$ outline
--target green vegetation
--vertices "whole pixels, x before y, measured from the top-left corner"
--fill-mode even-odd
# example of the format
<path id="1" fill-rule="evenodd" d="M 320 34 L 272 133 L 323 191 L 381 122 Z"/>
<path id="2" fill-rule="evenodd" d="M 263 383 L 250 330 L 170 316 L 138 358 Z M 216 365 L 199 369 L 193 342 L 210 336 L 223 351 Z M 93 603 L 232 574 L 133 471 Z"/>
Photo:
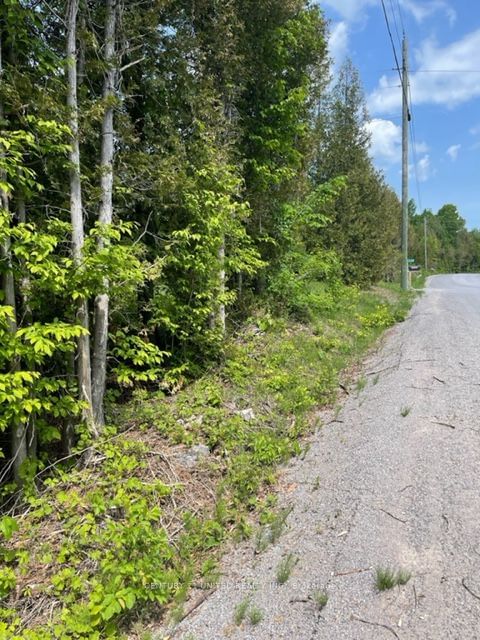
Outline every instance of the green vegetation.
<path id="1" fill-rule="evenodd" d="M 245 598 L 235 607 L 234 614 L 234 621 L 237 626 L 240 626 L 245 619 L 247 614 L 247 612 L 250 606 L 250 598 Z"/>
<path id="2" fill-rule="evenodd" d="M 256 553 L 262 553 L 271 544 L 273 544 L 278 541 L 286 526 L 286 520 L 291 511 L 291 508 L 284 508 L 277 512 L 267 511 L 262 514 L 260 521 L 263 526 L 258 530 L 256 538 Z"/>
<path id="3" fill-rule="evenodd" d="M 260 513 L 259 552 L 280 538 L 289 511 L 276 509 L 266 494 L 275 482 L 277 465 L 302 452 L 302 437 L 314 428 L 316 408 L 335 402 L 340 372 L 359 358 L 385 328 L 405 317 L 411 298 L 390 285 L 370 286 L 382 279 L 393 281 L 398 277 L 398 200 L 369 160 L 364 98 L 357 71 L 348 62 L 330 85 L 327 24 L 319 6 L 306 0 L 201 0 L 114 2 L 4 0 L 0 5 L 0 490 L 2 502 L 0 521 L 0 634 L 12 640 L 94 640 L 118 638 L 148 615 L 179 617 L 193 579 L 218 580 L 217 557 L 227 536 L 250 536 L 252 511 Z"/>
<path id="4" fill-rule="evenodd" d="M 411 410 L 411 407 L 407 406 L 403 406 L 405 407 L 402 407 L 400 413 L 402 417 L 406 417 L 410 414 Z"/>
<path id="5" fill-rule="evenodd" d="M 111 419 L 123 428 L 108 427 L 96 443 L 88 465 L 75 466 L 76 457 L 38 477 L 32 489 L 24 488 L 28 512 L 16 518 L 0 520 L 4 539 L 2 553 L 9 571 L 3 575 L 4 603 L 2 624 L 12 638 L 23 638 L 18 611 L 36 594 L 59 608 L 54 624 L 67 636 L 113 633 L 120 618 L 124 626 L 149 605 L 180 607 L 194 578 L 210 582 L 216 580 L 216 556 L 228 534 L 251 535 L 245 518 L 252 509 L 259 509 L 262 523 L 257 543 L 259 550 L 281 537 L 289 510 L 278 510 L 273 499 L 260 497 L 275 481 L 275 466 L 301 451 L 300 438 L 314 428 L 316 407 L 335 401 L 341 369 L 360 356 L 403 306 L 403 296 L 397 293 L 393 303 L 380 298 L 378 294 L 354 290 L 344 293 L 337 309 L 318 317 L 314 326 L 264 313 L 251 318 L 244 330 L 228 342 L 224 364 L 173 395 L 137 390 L 129 403 L 112 407 Z M 50 603 L 29 623 L 30 631 L 47 638 L 53 628 L 46 616 Z M 22 594 L 14 609 L 9 606 L 9 595 Z M 205 454 L 193 456 L 199 444 L 205 447 Z M 392 299 L 392 289 L 387 289 L 384 296 Z"/>
<path id="6" fill-rule="evenodd" d="M 315 591 L 312 595 L 312 599 L 317 609 L 320 611 L 327 605 L 329 597 L 327 592 L 325 591 Z"/>
<path id="7" fill-rule="evenodd" d="M 237 626 L 239 626 L 248 618 L 248 620 L 252 626 L 256 626 L 258 624 L 263 620 L 264 616 L 263 611 L 256 606 L 251 604 L 251 597 L 246 597 L 235 607 L 234 614 L 234 621 Z"/>
<path id="8" fill-rule="evenodd" d="M 359 378 L 356 383 L 356 389 L 359 393 L 365 389 L 368 383 L 367 377 L 363 376 Z"/>
<path id="9" fill-rule="evenodd" d="M 249 612 L 249 620 L 251 625 L 254 626 L 260 623 L 264 618 L 264 614 L 262 610 L 257 607 L 253 607 Z"/>
<path id="10" fill-rule="evenodd" d="M 417 213 L 415 204 L 412 200 L 409 205 L 410 225 L 410 254 L 417 264 L 425 267 L 425 225 L 426 227 L 427 261 L 428 273 L 424 271 L 424 275 L 441 272 L 480 272 L 480 233 L 479 229 L 466 230 L 465 221 L 454 204 L 445 204 L 435 213 L 426 208 L 422 213 Z M 414 279 L 414 286 L 419 287 L 423 286 L 424 282 L 421 277 L 419 280 Z"/>
<path id="11" fill-rule="evenodd" d="M 384 591 L 392 588 L 396 586 L 402 586 L 408 583 L 411 577 L 411 573 L 403 569 L 397 570 L 393 570 L 389 568 L 378 568 L 376 571 L 375 581 L 376 587 L 379 591 Z"/>
<path id="12" fill-rule="evenodd" d="M 298 561 L 298 557 L 291 553 L 289 553 L 281 560 L 277 568 L 276 573 L 276 580 L 277 584 L 282 585 L 287 582 L 290 577 L 293 570 Z"/>

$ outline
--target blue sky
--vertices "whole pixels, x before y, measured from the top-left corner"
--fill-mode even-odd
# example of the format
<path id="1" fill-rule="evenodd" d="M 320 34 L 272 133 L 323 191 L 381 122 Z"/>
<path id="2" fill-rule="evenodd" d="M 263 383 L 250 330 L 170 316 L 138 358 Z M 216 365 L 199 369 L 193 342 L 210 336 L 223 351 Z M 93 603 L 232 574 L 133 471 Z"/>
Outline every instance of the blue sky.
<path id="1" fill-rule="evenodd" d="M 401 54 L 395 26 L 394 14 L 399 32 L 402 36 L 402 20 L 409 43 L 412 100 L 416 148 L 410 159 L 411 169 L 410 194 L 422 208 L 429 208 L 436 212 L 445 203 L 456 204 L 468 227 L 480 227 L 480 1 L 472 0 L 385 0 L 397 50 Z M 359 70 L 363 84 L 370 116 L 371 152 L 376 166 L 384 171 L 388 183 L 400 194 L 401 174 L 401 92 L 398 75 L 393 71 L 394 59 L 380 0 L 320 0 L 320 5 L 330 22 L 330 51 L 337 67 L 348 55 Z"/>

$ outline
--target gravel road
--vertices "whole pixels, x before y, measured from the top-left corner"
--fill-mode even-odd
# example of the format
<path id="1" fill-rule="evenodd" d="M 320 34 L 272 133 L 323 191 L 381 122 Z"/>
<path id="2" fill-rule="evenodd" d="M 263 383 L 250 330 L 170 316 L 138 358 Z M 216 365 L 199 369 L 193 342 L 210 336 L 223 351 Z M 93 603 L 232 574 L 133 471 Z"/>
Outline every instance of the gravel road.
<path id="1" fill-rule="evenodd" d="M 480 275 L 458 275 L 431 277 L 425 295 L 418 301 L 407 321 L 389 331 L 380 349 L 364 363 L 365 389 L 351 392 L 337 420 L 319 429 L 304 460 L 294 460 L 281 476 L 281 504 L 292 507 L 284 534 L 262 554 L 255 554 L 253 542 L 242 544 L 225 556 L 221 584 L 170 636 L 184 640 L 315 640 L 379 640 L 397 637 L 402 640 L 474 640 L 480 638 Z M 375 586 L 376 568 L 408 569 L 413 575 L 407 584 L 380 593 Z M 248 596 L 264 618 L 253 626 L 247 617 L 239 627 L 234 622 L 234 607 Z M 290 553 L 297 559 L 289 580 L 281 586 L 276 583 L 277 565 Z M 320 612 L 309 596 L 325 589 L 329 601 Z"/>

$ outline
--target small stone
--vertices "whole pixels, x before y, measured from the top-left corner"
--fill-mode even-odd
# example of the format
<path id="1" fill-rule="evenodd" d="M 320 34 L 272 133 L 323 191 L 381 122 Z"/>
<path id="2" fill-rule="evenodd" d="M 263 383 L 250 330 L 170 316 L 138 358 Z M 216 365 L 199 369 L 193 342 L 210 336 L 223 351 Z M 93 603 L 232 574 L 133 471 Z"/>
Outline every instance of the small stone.
<path id="1" fill-rule="evenodd" d="M 205 445 L 201 444 L 197 444 L 182 452 L 181 452 L 176 456 L 179 462 L 184 466 L 188 468 L 194 467 L 200 460 L 205 458 L 209 456 L 210 452 L 209 448 Z"/>
<path id="2" fill-rule="evenodd" d="M 236 414 L 243 418 L 246 421 L 251 421 L 255 420 L 255 414 L 252 408 L 247 408 L 249 409 L 245 409 L 237 411 Z"/>

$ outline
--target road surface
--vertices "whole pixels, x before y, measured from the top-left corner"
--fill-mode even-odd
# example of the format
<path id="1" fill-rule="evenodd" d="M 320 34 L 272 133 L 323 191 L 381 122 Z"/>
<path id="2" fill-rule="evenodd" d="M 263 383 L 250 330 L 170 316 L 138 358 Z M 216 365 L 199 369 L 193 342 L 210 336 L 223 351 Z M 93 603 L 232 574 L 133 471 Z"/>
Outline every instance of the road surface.
<path id="1" fill-rule="evenodd" d="M 404 640 L 480 640 L 480 275 L 458 275 L 431 277 L 425 295 L 417 302 L 408 320 L 390 331 L 379 350 L 365 362 L 366 388 L 350 394 L 336 422 L 324 426 L 313 439 L 306 459 L 293 461 L 282 476 L 281 503 L 292 507 L 284 535 L 264 552 L 255 555 L 253 541 L 239 546 L 226 556 L 219 588 L 179 626 L 172 637 L 187 640 L 315 640 L 377 640 L 397 638 Z M 380 593 L 375 586 L 375 573 L 378 568 L 406 569 L 413 575 L 407 584 Z M 247 597 L 264 618 L 253 626 L 247 619 L 238 627 L 234 622 L 234 607 Z M 287 583 L 276 585 L 277 566 L 289 553 L 298 560 Z M 315 591 L 327 591 L 328 604 L 320 612 L 310 598 Z"/>

